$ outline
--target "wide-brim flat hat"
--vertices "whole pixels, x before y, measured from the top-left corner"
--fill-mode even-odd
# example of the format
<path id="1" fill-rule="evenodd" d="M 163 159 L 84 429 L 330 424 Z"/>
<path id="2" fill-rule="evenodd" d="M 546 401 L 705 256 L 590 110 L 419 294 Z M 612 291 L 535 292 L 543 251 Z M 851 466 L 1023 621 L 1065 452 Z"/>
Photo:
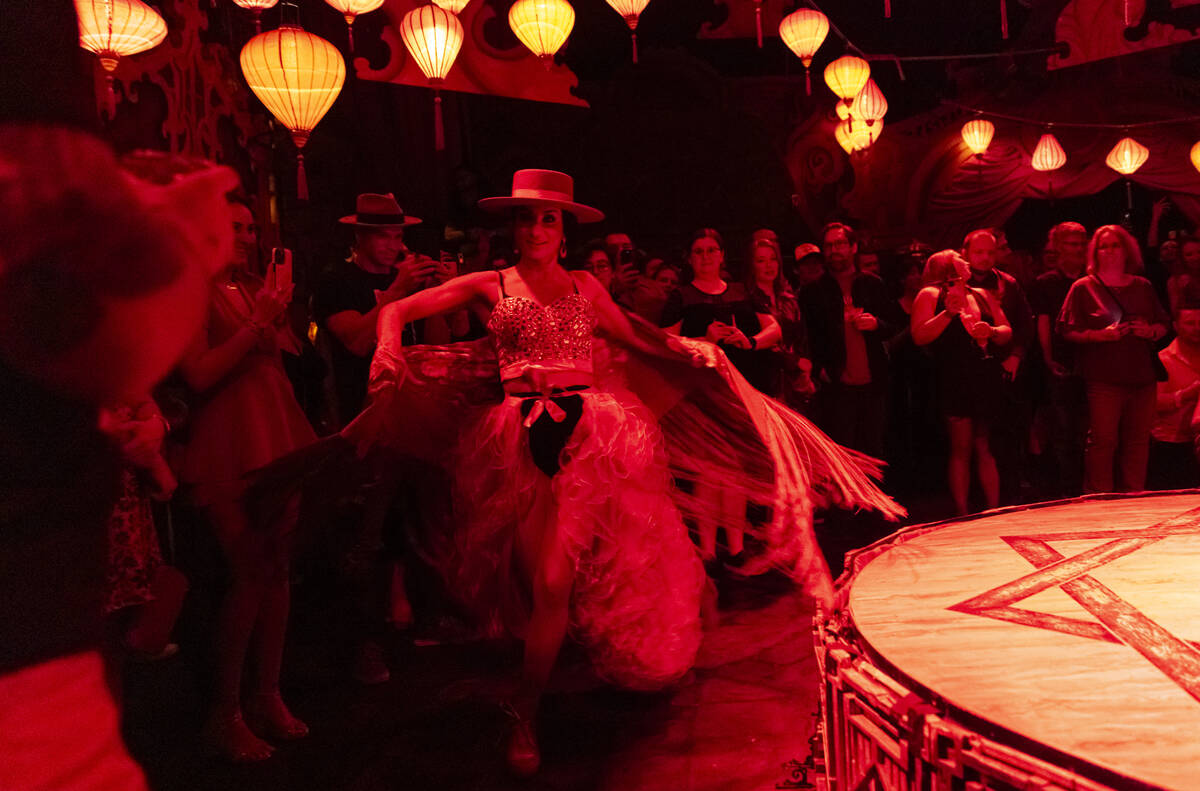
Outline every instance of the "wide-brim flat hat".
<path id="1" fill-rule="evenodd" d="M 356 197 L 356 213 L 339 219 L 340 223 L 349 225 L 374 228 L 401 227 L 419 224 L 423 221 L 419 218 L 405 215 L 393 194 L 362 193 Z"/>
<path id="2" fill-rule="evenodd" d="M 487 198 L 478 201 L 479 208 L 488 211 L 502 211 L 514 207 L 527 206 L 557 208 L 570 213 L 581 223 L 599 222 L 606 216 L 598 209 L 574 201 L 573 178 L 559 171 L 535 169 L 521 169 L 513 174 L 512 195 Z"/>

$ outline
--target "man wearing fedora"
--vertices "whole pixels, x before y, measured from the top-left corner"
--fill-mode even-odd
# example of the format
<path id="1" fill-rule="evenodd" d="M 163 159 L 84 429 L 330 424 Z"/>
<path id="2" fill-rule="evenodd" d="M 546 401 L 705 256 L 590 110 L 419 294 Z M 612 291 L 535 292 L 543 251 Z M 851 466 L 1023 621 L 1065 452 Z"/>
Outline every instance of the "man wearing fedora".
<path id="1" fill-rule="evenodd" d="M 339 419 L 344 426 L 364 407 L 371 359 L 376 345 L 376 319 L 382 307 L 430 285 L 437 268 L 435 260 L 409 252 L 404 243 L 404 228 L 421 223 L 419 218 L 406 216 L 393 195 L 365 193 L 357 197 L 355 214 L 340 218 L 340 223 L 354 228 L 355 240 L 351 256 L 328 274 L 317 294 L 317 312 L 331 336 L 330 348 Z M 400 477 L 379 460 L 367 458 L 368 476 L 372 481 L 365 494 L 357 539 L 345 559 L 345 570 L 356 593 L 360 638 L 366 638 L 356 649 L 352 674 L 365 684 L 383 683 L 391 677 L 379 643 L 370 638 L 383 625 L 387 591 L 390 586 L 391 620 L 398 626 L 408 626 L 412 617 L 404 586 L 400 561 L 382 563 L 385 524 L 392 504 L 403 487 Z"/>
<path id="2" fill-rule="evenodd" d="M 339 223 L 355 228 L 355 242 L 350 258 L 326 278 L 317 295 L 318 313 L 333 339 L 331 349 L 340 421 L 345 424 L 360 411 L 365 400 L 370 361 L 375 345 L 375 325 L 379 309 L 420 289 L 434 272 L 436 263 L 431 259 L 413 254 L 404 245 L 404 228 L 421 223 L 419 218 L 405 215 L 393 195 L 365 193 L 357 197 L 355 214 L 340 218 Z"/>

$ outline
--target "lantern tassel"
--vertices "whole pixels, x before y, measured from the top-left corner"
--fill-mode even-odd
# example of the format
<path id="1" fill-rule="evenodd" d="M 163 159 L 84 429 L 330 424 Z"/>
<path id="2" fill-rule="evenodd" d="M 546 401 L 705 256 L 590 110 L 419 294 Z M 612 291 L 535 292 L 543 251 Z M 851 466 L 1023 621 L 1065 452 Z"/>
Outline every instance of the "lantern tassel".
<path id="1" fill-rule="evenodd" d="M 349 52 L 353 56 L 355 47 L 354 41 L 353 30 L 353 25 L 349 23 L 348 28 L 348 38 Z"/>
<path id="2" fill-rule="evenodd" d="M 631 32 L 632 50 L 632 62 L 636 65 L 638 62 L 638 54 L 637 37 L 636 32 Z"/>
<path id="3" fill-rule="evenodd" d="M 1006 0 L 1000 0 L 1001 27 L 1002 39 L 1007 40 L 1009 37 L 1009 31 L 1006 4 Z"/>
<path id="4" fill-rule="evenodd" d="M 114 79 L 112 73 L 106 73 L 105 111 L 109 119 L 115 118 L 116 112 L 116 99 L 114 85 Z"/>
<path id="5" fill-rule="evenodd" d="M 884 0 L 884 10 L 885 18 L 891 18 L 891 4 L 890 0 Z"/>
<path id="6" fill-rule="evenodd" d="M 811 72 L 808 66 L 805 67 L 806 91 L 806 95 L 811 97 L 812 93 L 811 80 Z"/>
<path id="7" fill-rule="evenodd" d="M 297 153 L 297 160 L 298 164 L 297 171 L 297 196 L 298 200 L 307 201 L 309 198 L 309 193 L 303 153 L 301 151 Z"/>
<path id="8" fill-rule="evenodd" d="M 255 25 L 255 31 L 256 35 L 262 33 L 261 16 L 261 9 L 256 9 L 254 13 Z"/>
<path id="9" fill-rule="evenodd" d="M 763 0 L 755 0 L 756 32 L 757 48 L 762 49 L 763 47 L 762 9 L 762 4 Z"/>
<path id="10" fill-rule="evenodd" d="M 440 152 L 445 150 L 445 139 L 442 106 L 442 99 L 439 92 L 435 90 L 434 99 L 435 150 Z"/>

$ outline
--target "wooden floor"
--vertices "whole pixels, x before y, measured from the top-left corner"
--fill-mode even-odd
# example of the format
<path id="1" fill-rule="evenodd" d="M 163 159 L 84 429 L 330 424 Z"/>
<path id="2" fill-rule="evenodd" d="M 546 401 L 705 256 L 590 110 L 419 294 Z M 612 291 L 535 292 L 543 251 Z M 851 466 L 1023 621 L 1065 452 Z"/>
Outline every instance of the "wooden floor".
<path id="1" fill-rule="evenodd" d="M 868 647 L 907 677 L 963 711 L 1125 777 L 1178 791 L 1200 789 L 1200 494 L 1088 500 L 1004 512 L 960 523 L 901 531 L 857 572 L 848 585 L 849 612 Z"/>

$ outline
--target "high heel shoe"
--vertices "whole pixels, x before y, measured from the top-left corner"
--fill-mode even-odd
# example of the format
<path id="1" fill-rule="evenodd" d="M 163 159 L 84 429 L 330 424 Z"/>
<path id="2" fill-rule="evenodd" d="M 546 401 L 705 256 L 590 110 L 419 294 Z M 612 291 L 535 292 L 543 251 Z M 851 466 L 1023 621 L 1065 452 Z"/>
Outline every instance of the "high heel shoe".
<path id="1" fill-rule="evenodd" d="M 306 723 L 294 716 L 283 702 L 278 692 L 255 694 L 248 713 L 256 730 L 278 741 L 296 741 L 309 735 L 309 728 Z"/>
<path id="2" fill-rule="evenodd" d="M 510 718 L 510 731 L 506 751 L 506 758 L 509 769 L 516 777 L 527 778 L 535 775 L 540 767 L 541 757 L 536 735 L 536 728 L 532 719 L 523 717 L 511 705 L 506 705 L 505 710 Z"/>

